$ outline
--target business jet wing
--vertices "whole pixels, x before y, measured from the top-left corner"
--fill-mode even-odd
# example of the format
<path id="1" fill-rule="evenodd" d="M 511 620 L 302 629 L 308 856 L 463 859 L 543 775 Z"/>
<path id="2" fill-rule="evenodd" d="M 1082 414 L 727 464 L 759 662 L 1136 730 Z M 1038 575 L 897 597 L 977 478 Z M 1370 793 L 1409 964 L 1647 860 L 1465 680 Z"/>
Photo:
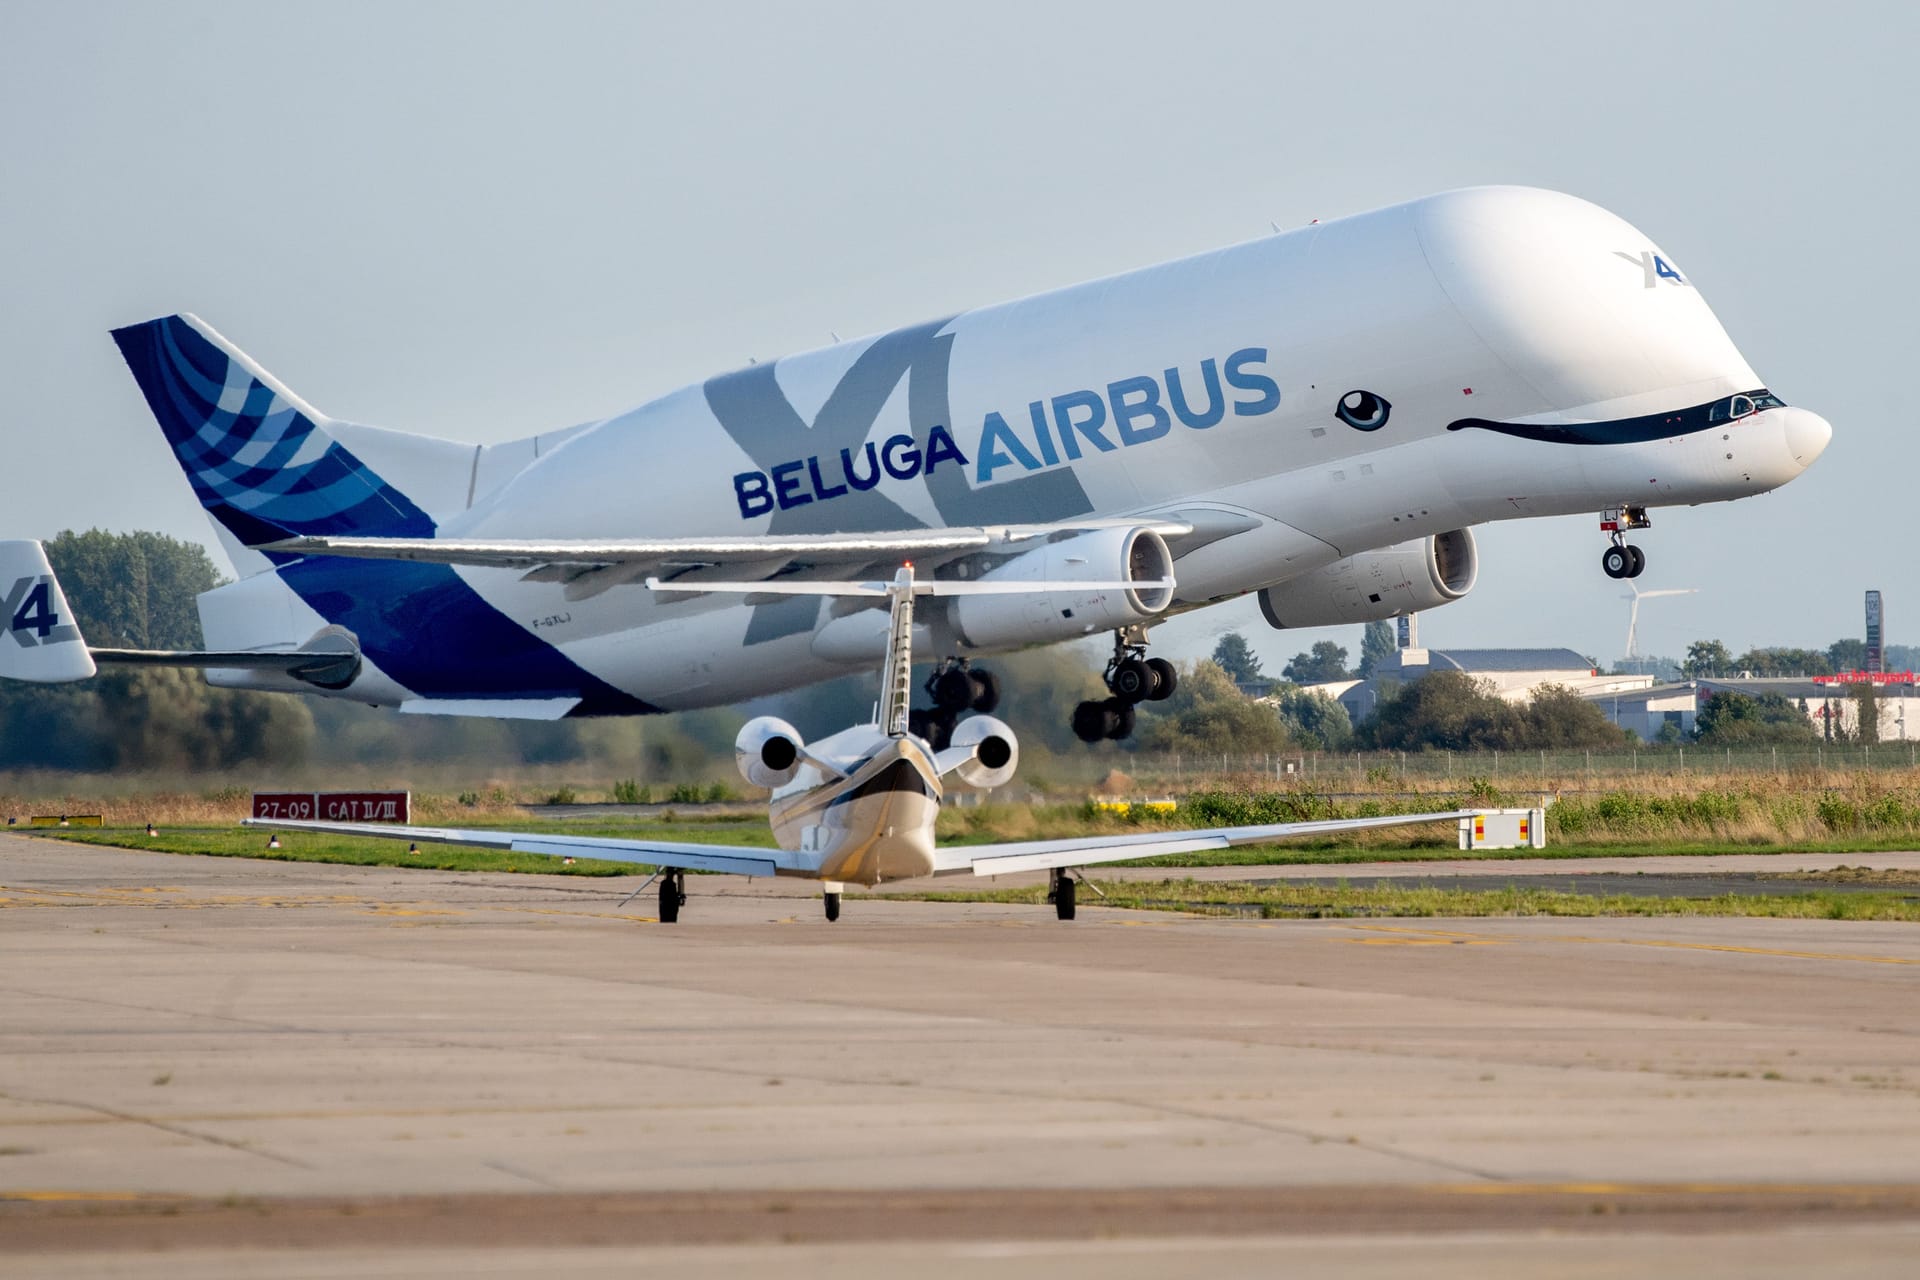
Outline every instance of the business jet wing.
<path id="1" fill-rule="evenodd" d="M 935 876 L 970 872 L 978 876 L 1082 866 L 1266 843 L 1292 837 L 1320 835 L 1456 820 L 1474 816 L 1479 809 L 1178 831 L 1158 832 L 938 848 L 935 854 Z"/>
<path id="2" fill-rule="evenodd" d="M 949 556 L 1030 542 L 1063 532 L 1081 532 L 1114 527 L 1145 528 L 1174 539 L 1194 532 L 1187 520 L 1143 517 L 1091 519 L 1040 524 L 955 527 L 809 535 L 758 535 L 617 540 L 498 540 L 306 535 L 257 545 L 255 549 L 273 554 L 379 559 L 520 570 L 525 580 L 563 583 L 574 598 L 652 577 L 662 578 L 664 589 L 691 587 L 702 572 L 724 567 L 739 576 L 764 579 L 817 570 L 844 571 L 912 559 L 930 568 Z"/>
<path id="3" fill-rule="evenodd" d="M 466 829 L 304 820 L 248 819 L 242 824 L 282 831 L 310 831 L 328 834 L 468 846 L 509 852 L 595 859 L 663 867 L 721 872 L 751 876 L 772 876 L 783 870 L 809 872 L 813 866 L 797 854 L 775 848 L 640 840 L 482 829 Z"/>

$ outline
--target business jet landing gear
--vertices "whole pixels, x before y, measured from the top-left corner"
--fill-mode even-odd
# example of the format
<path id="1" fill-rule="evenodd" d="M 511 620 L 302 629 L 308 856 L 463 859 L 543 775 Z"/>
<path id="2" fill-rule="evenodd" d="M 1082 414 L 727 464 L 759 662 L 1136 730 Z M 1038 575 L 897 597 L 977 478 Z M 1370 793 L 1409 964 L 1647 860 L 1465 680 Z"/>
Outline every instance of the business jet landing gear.
<path id="1" fill-rule="evenodd" d="M 926 740 L 937 750 L 946 750 L 958 719 L 966 710 L 990 715 L 1000 702 L 1000 684 L 997 676 L 988 670 L 971 668 L 966 659 L 949 659 L 936 667 L 923 686 L 934 704 L 932 708 L 914 710 L 909 713 L 909 731 Z"/>
<path id="2" fill-rule="evenodd" d="M 1611 508 L 1601 514 L 1601 530 L 1609 535 L 1611 544 L 1603 553 L 1602 562 L 1603 570 L 1610 579 L 1638 578 L 1645 568 L 1645 554 L 1641 549 L 1626 542 L 1625 536 L 1629 531 L 1651 527 L 1645 507 L 1620 506 Z"/>
<path id="3" fill-rule="evenodd" d="M 1146 657 L 1145 629 L 1134 627 L 1115 631 L 1114 653 L 1107 666 L 1103 677 L 1112 696 L 1102 701 L 1084 701 L 1076 706 L 1072 723 L 1075 734 L 1086 743 L 1127 738 L 1134 728 L 1134 706 L 1143 701 L 1161 701 L 1172 694 L 1178 682 L 1175 668 L 1165 659 Z"/>
<path id="4" fill-rule="evenodd" d="M 679 870 L 663 870 L 659 875 L 658 917 L 661 923 L 673 923 L 677 921 L 680 909 L 686 901 L 684 872 Z"/>
<path id="5" fill-rule="evenodd" d="M 1050 871 L 1048 901 L 1055 906 L 1057 919 L 1068 922 L 1075 918 L 1076 881 L 1070 869 L 1055 868 Z"/>

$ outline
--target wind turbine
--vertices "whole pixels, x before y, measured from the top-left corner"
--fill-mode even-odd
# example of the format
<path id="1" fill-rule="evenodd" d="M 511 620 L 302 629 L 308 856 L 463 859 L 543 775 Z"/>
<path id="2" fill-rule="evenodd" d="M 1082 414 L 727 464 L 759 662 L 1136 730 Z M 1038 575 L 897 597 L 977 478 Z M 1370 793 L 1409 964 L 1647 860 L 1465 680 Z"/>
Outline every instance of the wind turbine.
<path id="1" fill-rule="evenodd" d="M 1637 658 L 1637 622 L 1641 601 L 1646 599 L 1697 593 L 1699 588 L 1674 588 L 1643 591 L 1629 578 L 1630 594 L 1622 598 L 1630 601 L 1629 620 L 1626 637 L 1625 660 L 1631 661 Z"/>

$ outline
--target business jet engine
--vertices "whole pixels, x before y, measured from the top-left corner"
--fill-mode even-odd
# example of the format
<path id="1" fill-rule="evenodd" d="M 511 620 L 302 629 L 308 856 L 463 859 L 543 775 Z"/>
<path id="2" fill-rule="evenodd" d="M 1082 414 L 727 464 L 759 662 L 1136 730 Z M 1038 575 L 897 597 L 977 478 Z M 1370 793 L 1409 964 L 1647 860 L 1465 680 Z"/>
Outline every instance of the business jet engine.
<path id="1" fill-rule="evenodd" d="M 957 765 L 948 766 L 952 775 L 964 789 L 982 791 L 991 790 L 1008 784 L 1014 777 L 1018 763 L 1017 737 L 1008 725 L 991 716 L 977 715 L 959 723 L 953 731 L 948 752 L 966 755 Z M 949 756 L 943 751 L 941 761 L 944 767 Z"/>
<path id="2" fill-rule="evenodd" d="M 1381 620 L 1431 608 L 1462 598 L 1472 589 L 1477 577 L 1477 551 L 1470 530 L 1460 529 L 1355 555 L 1259 592 L 1259 602 L 1267 622 L 1276 629 L 1316 627 Z"/>
<path id="3" fill-rule="evenodd" d="M 1110 589 L 1069 589 L 1000 595 L 968 595 L 955 598 L 952 619 L 961 640 L 973 649 L 999 649 L 1053 642 L 1145 622 L 1163 612 L 1172 601 L 1173 558 L 1163 538 L 1149 527 L 1113 527 L 1060 537 L 1015 557 L 982 576 L 982 581 L 1013 583 L 1127 582 L 1142 585 Z"/>
<path id="4" fill-rule="evenodd" d="M 799 732 L 784 720 L 771 716 L 756 718 L 743 726 L 736 737 L 736 766 L 743 777 L 752 785 L 772 789 L 793 781 L 801 765 L 804 742 Z"/>

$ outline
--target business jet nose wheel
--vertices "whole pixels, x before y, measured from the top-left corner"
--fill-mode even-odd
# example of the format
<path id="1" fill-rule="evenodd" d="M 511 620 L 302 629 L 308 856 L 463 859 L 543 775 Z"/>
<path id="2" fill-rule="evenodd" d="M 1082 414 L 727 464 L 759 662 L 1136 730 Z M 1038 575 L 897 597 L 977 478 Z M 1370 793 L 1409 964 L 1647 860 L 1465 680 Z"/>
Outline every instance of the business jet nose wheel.
<path id="1" fill-rule="evenodd" d="M 1136 627 L 1115 632 L 1115 649 L 1103 676 L 1112 696 L 1105 700 L 1080 702 L 1074 711 L 1072 724 L 1076 736 L 1088 743 L 1129 737 L 1134 727 L 1134 708 L 1139 702 L 1164 700 L 1173 693 L 1177 684 L 1177 671 L 1166 659 L 1146 657 L 1145 633 Z"/>
<path id="2" fill-rule="evenodd" d="M 1603 571 L 1611 579 L 1637 578 L 1645 569 L 1646 557 L 1641 549 L 1626 542 L 1625 535 L 1632 530 L 1648 528 L 1651 523 L 1645 508 L 1625 505 L 1609 509 L 1601 514 L 1601 530 L 1609 535 L 1611 544 L 1603 553 L 1602 562 Z"/>

